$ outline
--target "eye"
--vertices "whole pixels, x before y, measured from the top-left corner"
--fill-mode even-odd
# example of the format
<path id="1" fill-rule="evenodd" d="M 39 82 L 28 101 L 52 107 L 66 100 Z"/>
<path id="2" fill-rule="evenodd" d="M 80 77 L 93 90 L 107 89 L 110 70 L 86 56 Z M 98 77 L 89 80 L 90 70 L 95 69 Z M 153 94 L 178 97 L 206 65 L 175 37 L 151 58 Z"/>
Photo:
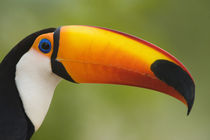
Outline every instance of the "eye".
<path id="1" fill-rule="evenodd" d="M 51 42 L 47 39 L 42 39 L 39 44 L 38 46 L 40 50 L 44 53 L 49 53 L 51 49 Z"/>

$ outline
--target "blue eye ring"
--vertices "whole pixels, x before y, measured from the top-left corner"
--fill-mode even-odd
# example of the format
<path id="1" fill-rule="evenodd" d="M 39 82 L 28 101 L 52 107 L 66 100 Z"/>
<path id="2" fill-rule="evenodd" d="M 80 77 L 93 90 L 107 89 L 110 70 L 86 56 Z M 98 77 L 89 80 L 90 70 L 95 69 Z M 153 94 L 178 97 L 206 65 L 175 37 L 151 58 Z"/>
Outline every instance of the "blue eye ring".
<path id="1" fill-rule="evenodd" d="M 42 51 L 44 53 L 49 53 L 51 50 L 51 42 L 47 39 L 42 39 L 39 43 L 38 48 L 39 46 L 40 51 Z"/>

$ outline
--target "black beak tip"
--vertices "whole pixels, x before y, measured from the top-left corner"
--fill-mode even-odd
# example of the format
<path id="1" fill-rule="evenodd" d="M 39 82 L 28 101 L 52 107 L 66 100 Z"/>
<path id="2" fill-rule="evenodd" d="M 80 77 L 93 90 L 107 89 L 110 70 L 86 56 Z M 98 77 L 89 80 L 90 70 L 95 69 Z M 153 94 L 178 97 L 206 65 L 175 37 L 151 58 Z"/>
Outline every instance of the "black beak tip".
<path id="1" fill-rule="evenodd" d="M 151 69 L 156 76 L 162 81 L 171 86 L 176 90 L 183 96 L 186 101 L 188 106 L 188 110 L 187 115 L 189 115 L 192 108 L 194 102 L 195 92 L 195 85 L 193 80 L 188 73 L 179 66 L 174 63 L 167 60 L 159 59 L 161 60 L 157 60 L 151 65 Z"/>
<path id="2" fill-rule="evenodd" d="M 188 117 L 190 113 L 193 106 L 194 100 L 188 103 L 188 108 L 187 115 Z"/>
<path id="3" fill-rule="evenodd" d="M 187 115 L 188 117 L 190 113 L 192 108 L 192 107 L 193 106 L 188 104 L 188 108 Z"/>
<path id="4" fill-rule="evenodd" d="M 195 95 L 195 88 L 194 83 L 193 83 L 191 91 L 193 92 L 189 95 L 191 95 L 191 98 L 185 98 L 187 102 L 188 108 L 187 115 L 188 117 L 190 113 L 194 103 Z"/>

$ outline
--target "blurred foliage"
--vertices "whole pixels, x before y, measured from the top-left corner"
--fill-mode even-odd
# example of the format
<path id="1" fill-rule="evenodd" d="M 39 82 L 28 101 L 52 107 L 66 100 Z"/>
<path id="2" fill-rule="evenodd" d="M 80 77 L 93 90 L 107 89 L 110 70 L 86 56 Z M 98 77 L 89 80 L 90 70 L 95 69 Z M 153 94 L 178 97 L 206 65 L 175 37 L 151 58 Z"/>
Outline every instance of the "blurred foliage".
<path id="1" fill-rule="evenodd" d="M 191 72 L 196 82 L 196 97 L 193 109 L 189 117 L 186 116 L 186 109 L 184 105 L 178 101 L 164 94 L 160 94 L 154 91 L 134 87 L 110 85 L 82 84 L 75 84 L 64 81 L 56 88 L 55 95 L 48 113 L 44 122 L 39 130 L 33 136 L 32 140 L 61 140 L 140 140 L 178 140 L 210 140 L 210 131 L 210 94 L 209 77 L 210 66 L 209 62 L 210 58 L 209 51 L 210 53 L 210 1 L 206 0 L 136 0 L 48 0 L 17 0 L 0 0 L 0 58 L 2 59 L 15 44 L 27 35 L 40 29 L 65 25 L 79 24 L 101 26 L 129 33 L 147 40 L 155 44 L 168 51 L 182 61 Z"/>

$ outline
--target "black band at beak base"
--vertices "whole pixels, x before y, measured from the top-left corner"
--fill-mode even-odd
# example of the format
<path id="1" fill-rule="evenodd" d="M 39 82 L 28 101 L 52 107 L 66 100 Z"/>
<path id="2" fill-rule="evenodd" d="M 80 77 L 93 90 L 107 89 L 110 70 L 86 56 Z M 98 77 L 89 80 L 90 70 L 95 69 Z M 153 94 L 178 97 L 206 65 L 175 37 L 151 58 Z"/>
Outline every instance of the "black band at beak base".
<path id="1" fill-rule="evenodd" d="M 54 38 L 54 47 L 53 52 L 51 57 L 51 61 L 52 71 L 59 76 L 65 79 L 66 80 L 76 83 L 67 72 L 65 68 L 62 63 L 58 62 L 56 59 L 59 48 L 60 32 L 60 27 L 55 30 L 53 38 Z"/>

